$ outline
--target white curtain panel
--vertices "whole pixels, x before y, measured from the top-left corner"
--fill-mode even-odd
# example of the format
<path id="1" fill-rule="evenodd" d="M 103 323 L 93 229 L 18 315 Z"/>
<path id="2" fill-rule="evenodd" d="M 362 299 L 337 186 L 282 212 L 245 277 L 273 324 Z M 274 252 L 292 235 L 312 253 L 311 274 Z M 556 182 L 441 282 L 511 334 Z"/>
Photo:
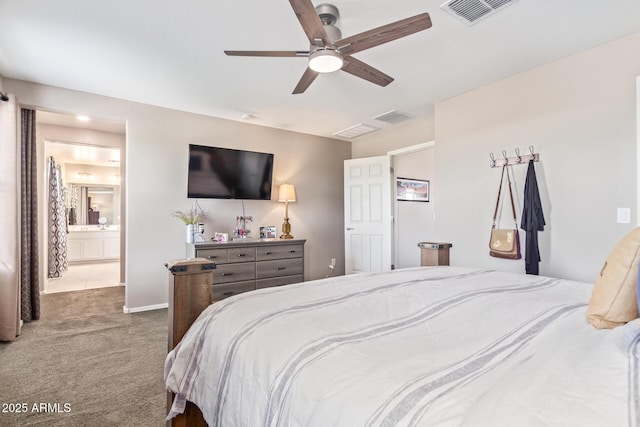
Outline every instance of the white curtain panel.
<path id="1" fill-rule="evenodd" d="M 0 196 L 2 200 L 0 204 L 0 228 L 1 232 L 0 245 L 0 341 L 12 341 L 19 333 L 20 306 L 19 277 L 20 266 L 19 251 L 19 184 L 20 146 L 18 138 L 19 123 L 18 118 L 19 109 L 17 101 L 14 95 L 9 95 L 9 102 L 0 101 Z"/>

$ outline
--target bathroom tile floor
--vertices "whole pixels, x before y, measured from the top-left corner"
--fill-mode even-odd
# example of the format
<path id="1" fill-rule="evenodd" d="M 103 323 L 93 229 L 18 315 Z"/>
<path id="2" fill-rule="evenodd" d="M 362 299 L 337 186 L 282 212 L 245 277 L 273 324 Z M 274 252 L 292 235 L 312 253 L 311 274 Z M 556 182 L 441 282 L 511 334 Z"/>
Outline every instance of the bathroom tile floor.
<path id="1" fill-rule="evenodd" d="M 45 288 L 45 293 L 55 293 L 115 286 L 120 286 L 120 263 L 116 261 L 114 262 L 106 262 L 86 264 L 71 264 L 61 278 L 47 279 L 47 284 Z"/>

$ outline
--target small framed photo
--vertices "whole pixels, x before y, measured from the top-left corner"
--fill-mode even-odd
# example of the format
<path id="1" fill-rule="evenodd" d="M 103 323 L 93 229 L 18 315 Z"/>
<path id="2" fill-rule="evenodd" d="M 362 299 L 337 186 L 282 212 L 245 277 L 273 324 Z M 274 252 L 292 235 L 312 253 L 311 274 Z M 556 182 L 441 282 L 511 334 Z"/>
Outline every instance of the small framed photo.
<path id="1" fill-rule="evenodd" d="M 228 233 L 224 233 L 216 232 L 212 240 L 216 241 L 217 242 L 227 242 L 228 240 Z"/>
<path id="2" fill-rule="evenodd" d="M 429 186 L 430 182 L 427 180 L 403 178 L 397 178 L 396 192 L 398 201 L 406 201 L 429 202 Z"/>
<path id="3" fill-rule="evenodd" d="M 274 226 L 261 226 L 260 229 L 260 238 L 263 239 L 267 239 L 276 238 L 276 227 Z"/>

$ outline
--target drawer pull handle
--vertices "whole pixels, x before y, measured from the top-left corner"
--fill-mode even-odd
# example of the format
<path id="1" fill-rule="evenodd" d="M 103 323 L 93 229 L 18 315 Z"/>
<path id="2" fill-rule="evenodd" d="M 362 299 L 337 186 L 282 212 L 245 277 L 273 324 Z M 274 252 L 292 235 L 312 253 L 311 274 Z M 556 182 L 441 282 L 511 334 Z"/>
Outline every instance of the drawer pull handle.
<path id="1" fill-rule="evenodd" d="M 214 259 L 218 257 L 217 255 L 211 255 L 207 257 L 210 259 Z"/>
<path id="2" fill-rule="evenodd" d="M 227 292 L 223 293 L 224 296 L 230 296 L 234 294 L 236 292 L 232 291 Z"/>
<path id="3" fill-rule="evenodd" d="M 285 269 L 287 268 L 285 267 L 276 267 L 276 271 L 286 270 Z"/>
<path id="4" fill-rule="evenodd" d="M 229 276 L 234 275 L 232 274 L 234 273 L 230 272 L 223 273 L 225 272 L 221 273 L 221 276 Z"/>
<path id="5" fill-rule="evenodd" d="M 290 250 L 290 253 L 296 253 L 296 250 Z"/>
<path id="6" fill-rule="evenodd" d="M 244 257 L 247 255 L 245 253 L 241 253 L 237 255 L 240 257 Z"/>
<path id="7" fill-rule="evenodd" d="M 271 252 L 266 252 L 263 254 L 267 255 L 271 255 L 273 253 Z"/>

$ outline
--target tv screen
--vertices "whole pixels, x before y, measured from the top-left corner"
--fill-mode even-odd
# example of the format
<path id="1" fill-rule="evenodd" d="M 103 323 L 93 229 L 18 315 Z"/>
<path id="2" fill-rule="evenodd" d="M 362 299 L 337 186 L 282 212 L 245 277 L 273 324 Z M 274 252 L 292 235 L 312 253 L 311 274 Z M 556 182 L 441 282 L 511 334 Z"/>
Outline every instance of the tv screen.
<path id="1" fill-rule="evenodd" d="M 189 144 L 188 190 L 188 198 L 208 198 L 258 200 L 271 200 L 271 195 L 273 164 L 273 154 Z"/>

